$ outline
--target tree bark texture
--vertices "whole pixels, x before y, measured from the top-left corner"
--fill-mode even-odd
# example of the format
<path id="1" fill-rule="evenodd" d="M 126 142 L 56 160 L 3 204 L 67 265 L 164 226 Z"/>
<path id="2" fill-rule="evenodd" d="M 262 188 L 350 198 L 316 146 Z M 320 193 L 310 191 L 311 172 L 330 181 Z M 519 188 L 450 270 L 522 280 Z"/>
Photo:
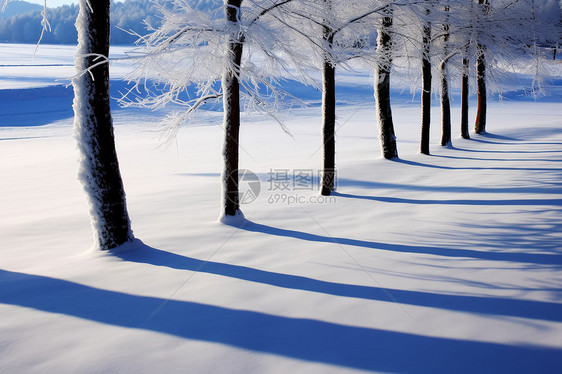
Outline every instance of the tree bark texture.
<path id="1" fill-rule="evenodd" d="M 461 137 L 465 139 L 470 139 L 469 130 L 468 120 L 469 108 L 469 67 L 470 61 L 465 55 L 462 60 L 462 78 L 461 101 Z"/>
<path id="2" fill-rule="evenodd" d="M 451 113 L 449 93 L 449 87 L 447 65 L 448 58 L 449 26 L 446 22 L 443 25 L 443 30 L 444 34 L 443 39 L 444 44 L 443 49 L 444 58 L 440 65 L 441 79 L 441 101 L 442 123 L 442 129 L 441 146 L 451 146 Z M 444 8 L 446 12 L 450 11 L 448 6 Z"/>
<path id="3" fill-rule="evenodd" d="M 448 80 L 446 63 L 447 62 L 443 61 L 440 66 L 441 74 L 441 99 L 442 121 L 442 131 L 441 146 L 447 146 L 451 145 L 451 116 L 450 101 L 448 87 Z"/>
<path id="4" fill-rule="evenodd" d="M 428 155 L 430 154 L 429 145 L 430 141 L 431 101 L 431 87 L 432 79 L 430 55 L 431 31 L 431 23 L 426 23 L 423 28 L 423 43 L 422 70 L 422 127 L 420 153 Z"/>
<path id="5" fill-rule="evenodd" d="M 322 70 L 322 80 L 323 84 L 322 97 L 322 132 L 323 154 L 323 168 L 321 178 L 321 195 L 329 196 L 335 188 L 336 171 L 335 166 L 335 71 L 336 67 L 331 55 L 334 37 L 333 30 L 329 24 L 331 20 L 329 15 L 332 11 L 332 0 L 323 0 L 324 5 L 327 16 L 322 27 L 322 36 L 325 50 L 323 52 L 324 56 Z"/>
<path id="6" fill-rule="evenodd" d="M 387 7 L 383 18 L 381 27 L 378 31 L 377 50 L 378 48 L 379 61 L 375 68 L 375 100 L 379 131 L 379 139 L 383 158 L 390 159 L 398 157 L 397 147 L 392 115 L 390 99 L 390 78 L 392 62 L 392 42 L 391 29 L 393 24 L 392 9 Z"/>
<path id="7" fill-rule="evenodd" d="M 224 146 L 223 150 L 224 166 L 222 178 L 223 178 L 223 212 L 224 216 L 234 216 L 240 213 L 239 188 L 239 178 L 238 174 L 239 160 L 240 105 L 240 91 L 239 74 L 243 50 L 243 45 L 244 39 L 243 35 L 240 31 L 239 33 L 229 36 L 226 47 L 226 66 L 222 80 L 224 119 Z M 230 23 L 235 24 L 239 18 L 241 0 L 228 0 L 226 8 L 226 18 Z"/>
<path id="8" fill-rule="evenodd" d="M 475 125 L 475 132 L 478 134 L 485 133 L 486 129 L 487 102 L 486 87 L 486 65 L 483 47 L 479 44 L 477 48 L 477 61 L 476 65 L 477 75 L 477 111 Z"/>
<path id="9" fill-rule="evenodd" d="M 477 111 L 475 125 L 475 132 L 478 134 L 485 133 L 486 129 L 487 104 L 486 85 L 486 73 L 485 48 L 479 41 L 477 45 L 476 68 L 477 72 Z M 479 14 L 483 17 L 487 14 L 490 6 L 489 0 L 479 0 Z"/>
<path id="10" fill-rule="evenodd" d="M 75 64 L 78 75 L 73 81 L 75 97 L 73 106 L 75 114 L 74 130 L 81 156 L 79 178 L 87 193 L 90 203 L 90 211 L 96 247 L 104 250 L 111 249 L 133 239 L 127 208 L 124 189 L 115 146 L 114 133 L 110 107 L 109 76 L 109 65 L 107 59 L 109 54 L 110 0 L 100 0 L 94 1 L 80 0 L 80 8 L 77 22 L 78 40 L 79 44 L 75 58 Z"/>
<path id="11" fill-rule="evenodd" d="M 328 196 L 335 188 L 336 169 L 335 168 L 335 77 L 335 67 L 329 56 L 326 56 L 323 63 L 323 85 L 322 108 L 322 123 L 323 159 L 323 170 L 321 180 L 321 195 Z M 327 42 L 331 45 L 333 37 L 329 36 Z"/>

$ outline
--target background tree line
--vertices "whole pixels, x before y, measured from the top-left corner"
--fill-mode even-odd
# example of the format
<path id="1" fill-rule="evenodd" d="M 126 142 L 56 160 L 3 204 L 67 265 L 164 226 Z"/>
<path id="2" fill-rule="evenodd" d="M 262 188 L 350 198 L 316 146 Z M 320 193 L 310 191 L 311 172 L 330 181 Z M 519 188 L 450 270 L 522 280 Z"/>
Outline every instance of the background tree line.
<path id="1" fill-rule="evenodd" d="M 137 38 L 124 30 L 142 33 L 146 30 L 146 22 L 156 27 L 161 23 L 156 13 L 154 3 L 150 0 L 127 0 L 123 2 L 111 2 L 111 44 L 134 44 Z M 38 9 L 9 17 L 0 18 L 0 42 L 17 43 L 37 43 L 41 34 L 42 28 L 41 22 L 43 18 L 42 13 L 42 6 Z M 75 24 L 79 11 L 79 6 L 74 4 L 47 9 L 46 16 L 51 28 L 43 34 L 42 44 L 77 44 L 78 36 Z M 10 2 L 7 7 L 8 12 L 14 4 Z"/>

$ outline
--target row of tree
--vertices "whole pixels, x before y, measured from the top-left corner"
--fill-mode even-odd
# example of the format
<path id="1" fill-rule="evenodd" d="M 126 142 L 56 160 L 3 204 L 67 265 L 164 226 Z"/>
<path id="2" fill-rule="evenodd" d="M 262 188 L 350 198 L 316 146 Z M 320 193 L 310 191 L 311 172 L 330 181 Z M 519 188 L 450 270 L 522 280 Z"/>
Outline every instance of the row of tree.
<path id="1" fill-rule="evenodd" d="M 185 105 L 184 111 L 169 118 L 171 126 L 176 129 L 206 102 L 220 100 L 224 109 L 224 155 L 222 211 L 223 218 L 241 217 L 238 185 L 240 116 L 242 102 L 251 108 L 264 111 L 274 117 L 289 95 L 283 88 L 283 79 L 289 77 L 307 84 L 316 84 L 313 77 L 319 69 L 322 73 L 322 139 L 324 147 L 322 194 L 327 196 L 334 190 L 336 121 L 335 80 L 336 68 L 344 68 L 357 59 L 371 65 L 375 72 L 374 92 L 382 152 L 385 158 L 398 157 L 390 100 L 390 77 L 394 69 L 404 67 L 420 71 L 422 83 L 422 131 L 420 151 L 429 155 L 430 105 L 433 73 L 439 72 L 444 146 L 451 142 L 451 123 L 448 90 L 451 79 L 458 76 L 462 82 L 462 135 L 468 138 L 468 83 L 471 64 L 475 65 L 478 93 L 476 133 L 486 131 L 486 73 L 500 61 L 528 54 L 540 63 L 540 46 L 557 44 L 560 37 L 559 29 L 560 7 L 555 1 L 510 0 L 434 0 L 225 0 L 210 7 L 196 8 L 187 0 L 176 0 L 157 5 L 163 22 L 157 27 L 150 29 L 148 35 L 137 35 L 146 48 L 146 55 L 138 61 L 135 73 L 137 88 L 124 98 L 124 104 L 155 108 L 171 103 Z M 75 83 L 76 126 L 85 134 L 79 137 L 85 157 L 82 179 L 89 192 L 98 240 L 102 249 L 120 244 L 132 237 L 126 213 L 122 183 L 110 170 L 118 170 L 111 131 L 103 133 L 95 129 L 102 123 L 110 123 L 109 106 L 94 100 L 99 95 L 106 96 L 107 77 L 92 79 L 107 66 L 106 44 L 99 46 L 86 37 L 79 37 L 81 62 L 77 62 L 79 71 L 92 74 L 81 74 Z M 83 27 L 86 34 L 99 36 L 94 20 L 101 11 L 107 19 L 109 6 L 93 9 L 87 0 L 81 0 L 78 28 Z M 186 95 L 187 87 L 197 85 L 197 96 Z M 109 145 L 107 150 L 100 150 L 105 138 Z M 108 235 L 113 230 L 121 231 L 121 235 Z M 117 181 L 112 185 L 106 184 L 105 179 Z M 549 17 L 556 9 L 556 18 Z M 82 107 L 86 101 L 91 107 Z"/>

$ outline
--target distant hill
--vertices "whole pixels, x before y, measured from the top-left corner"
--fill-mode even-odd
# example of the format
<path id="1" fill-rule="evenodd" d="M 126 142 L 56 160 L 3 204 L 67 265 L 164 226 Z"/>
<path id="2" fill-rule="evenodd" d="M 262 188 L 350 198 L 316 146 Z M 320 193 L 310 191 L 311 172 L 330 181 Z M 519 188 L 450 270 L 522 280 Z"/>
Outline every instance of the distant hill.
<path id="1" fill-rule="evenodd" d="M 126 1 L 112 3 L 111 10 L 111 44 L 132 44 L 138 39 L 122 30 L 133 30 L 141 35 L 145 33 L 145 26 L 143 22 L 146 18 L 152 24 L 158 24 L 159 20 L 155 15 L 154 3 L 150 0 L 126 0 Z M 38 6 L 33 10 L 28 12 L 16 14 L 10 17 L 0 18 L 0 42 L 9 43 L 36 43 L 41 35 L 42 7 Z M 77 44 L 77 34 L 75 23 L 79 9 L 78 4 L 73 4 L 47 9 L 47 16 L 51 29 L 43 35 L 42 44 Z M 12 1 L 8 4 L 8 8 L 14 3 L 25 3 L 21 1 Z"/>
<path id="2" fill-rule="evenodd" d="M 126 0 L 122 2 L 112 2 L 111 9 L 111 44 L 133 44 L 138 38 L 123 30 L 132 30 L 140 35 L 147 34 L 145 20 L 152 26 L 156 27 L 160 24 L 161 20 L 152 0 Z M 11 0 L 8 4 L 6 11 L 0 18 L 0 42 L 7 43 L 37 43 L 41 34 L 42 6 L 21 1 Z M 75 23 L 79 9 L 78 5 L 74 4 L 47 9 L 47 17 L 52 31 L 44 33 L 42 44 L 77 44 L 77 32 L 75 28 Z M 222 0 L 191 0 L 192 6 L 200 10 L 217 8 L 223 5 Z M 6 0 L 0 0 L 1 5 Z"/>
<path id="3" fill-rule="evenodd" d="M 9 18 L 17 15 L 24 14 L 30 12 L 36 11 L 40 11 L 44 8 L 41 5 L 30 3 L 24 1 L 14 0 L 10 0 L 7 5 L 3 12 L 0 12 L 0 18 Z M 0 0 L 0 10 L 4 4 L 5 0 Z"/>

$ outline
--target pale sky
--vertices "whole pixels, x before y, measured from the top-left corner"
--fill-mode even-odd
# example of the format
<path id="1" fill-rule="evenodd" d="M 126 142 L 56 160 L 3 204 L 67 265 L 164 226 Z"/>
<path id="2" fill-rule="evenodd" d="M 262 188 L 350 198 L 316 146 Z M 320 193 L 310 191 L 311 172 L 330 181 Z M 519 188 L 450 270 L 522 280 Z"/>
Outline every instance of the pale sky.
<path id="1" fill-rule="evenodd" d="M 69 5 L 73 3 L 77 4 L 79 0 L 47 0 L 47 6 L 50 7 L 57 7 L 63 5 Z M 44 4 L 44 0 L 23 0 L 28 2 L 37 4 L 42 5 Z"/>
<path id="2" fill-rule="evenodd" d="M 79 0 L 46 0 L 47 2 L 47 6 L 50 7 L 57 7 L 63 5 L 78 4 Z M 44 5 L 44 0 L 23 0 L 25 1 L 41 5 Z"/>

